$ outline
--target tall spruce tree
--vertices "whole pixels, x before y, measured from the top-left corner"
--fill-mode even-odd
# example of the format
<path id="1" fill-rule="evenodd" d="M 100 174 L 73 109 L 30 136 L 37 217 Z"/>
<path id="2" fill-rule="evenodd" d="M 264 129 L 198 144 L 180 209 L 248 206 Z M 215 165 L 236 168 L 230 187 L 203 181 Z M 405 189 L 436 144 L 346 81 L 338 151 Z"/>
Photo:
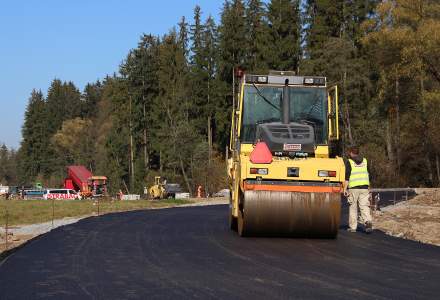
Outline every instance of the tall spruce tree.
<path id="1" fill-rule="evenodd" d="M 246 34 L 246 69 L 251 72 L 256 73 L 265 73 L 268 69 L 268 59 L 270 54 L 268 52 L 270 46 L 271 40 L 269 33 L 269 28 L 267 22 L 266 13 L 263 2 L 260 0 L 248 0 L 246 4 L 245 14 L 246 18 L 246 24 L 245 28 Z"/>
<path id="2" fill-rule="evenodd" d="M 235 0 L 231 1 L 225 0 L 221 16 L 221 22 L 219 28 L 219 51 L 221 55 L 219 62 L 219 72 L 220 78 L 229 84 L 231 84 L 233 80 L 233 73 L 234 68 L 246 66 L 246 29 L 245 8 L 242 0 Z"/>
<path id="3" fill-rule="evenodd" d="M 191 171 L 191 164 L 192 152 L 199 138 L 195 129 L 189 117 L 191 107 L 188 104 L 189 91 L 188 90 L 188 67 L 184 50 L 178 40 L 176 31 L 172 30 L 169 34 L 164 37 L 159 48 L 159 65 L 158 76 L 159 92 L 155 102 L 155 117 L 159 126 L 158 130 L 158 141 L 157 145 L 160 156 L 160 162 L 161 168 L 168 168 L 174 171 L 170 175 L 175 176 L 177 172 L 181 174 L 186 187 L 190 193 L 192 192 Z"/>
<path id="4" fill-rule="evenodd" d="M 206 126 L 206 121 L 207 87 L 208 78 L 207 69 L 207 60 L 205 48 L 204 33 L 204 27 L 201 18 L 201 10 L 199 6 L 196 6 L 194 10 L 194 18 L 193 23 L 190 27 L 191 55 L 190 56 L 190 70 L 192 97 L 192 114 L 190 117 L 195 120 L 198 131 L 206 135 L 207 135 Z"/>
<path id="5" fill-rule="evenodd" d="M 319 51 L 324 48 L 324 45 L 328 39 L 332 37 L 335 38 L 342 37 L 342 33 L 343 31 L 345 18 L 344 17 L 344 6 L 347 1 L 343 0 L 336 0 L 332 1 L 326 0 L 308 0 L 305 6 L 305 14 L 304 18 L 306 26 L 305 29 L 305 39 L 307 47 L 306 55 L 311 58 L 319 57 L 319 54 L 315 54 L 315 51 Z"/>
<path id="6" fill-rule="evenodd" d="M 103 92 L 103 96 L 100 103 L 100 113 L 97 119 L 100 126 L 98 130 L 97 143 L 98 147 L 97 152 L 103 158 L 97 162 L 97 169 L 98 173 L 108 175 L 112 191 L 117 192 L 120 188 L 126 192 L 134 192 L 130 187 L 130 182 L 131 178 L 130 173 L 130 157 L 130 116 L 128 92 L 128 81 L 122 78 L 116 77 L 107 77 L 105 81 Z M 106 134 L 101 137 L 100 134 Z"/>
<path id="7" fill-rule="evenodd" d="M 19 166 L 20 170 L 19 175 L 19 180 L 21 184 L 28 184 L 32 182 L 40 175 L 48 175 L 48 168 L 49 154 L 47 150 L 49 145 L 49 136 L 45 121 L 47 117 L 46 112 L 46 103 L 41 91 L 33 90 L 29 99 L 24 118 L 24 123 L 22 129 L 22 139 L 19 150 L 20 156 Z"/>
<path id="8" fill-rule="evenodd" d="M 46 101 L 47 101 L 46 111 L 47 115 L 46 120 L 48 121 L 47 128 L 49 133 L 52 134 L 61 128 L 63 121 L 72 118 L 79 117 L 81 113 L 81 95 L 79 91 L 72 82 L 62 82 L 58 79 L 53 80 L 49 89 Z"/>
<path id="9" fill-rule="evenodd" d="M 102 89 L 102 85 L 100 81 L 95 82 L 97 83 L 89 83 L 85 86 L 84 91 L 81 98 L 81 111 L 80 116 L 84 118 L 91 119 L 96 117 L 98 110 L 98 106 L 97 108 L 98 103 L 101 98 Z"/>
<path id="10" fill-rule="evenodd" d="M 298 71 L 301 54 L 301 25 L 300 2 L 299 0 L 271 0 L 268 6 L 268 17 L 270 38 L 268 59 L 269 61 L 269 68 L 279 70 L 287 70 Z"/>
<path id="11" fill-rule="evenodd" d="M 17 154 L 14 149 L 10 149 L 4 144 L 0 146 L 0 184 L 7 185 L 18 185 L 17 174 Z"/>

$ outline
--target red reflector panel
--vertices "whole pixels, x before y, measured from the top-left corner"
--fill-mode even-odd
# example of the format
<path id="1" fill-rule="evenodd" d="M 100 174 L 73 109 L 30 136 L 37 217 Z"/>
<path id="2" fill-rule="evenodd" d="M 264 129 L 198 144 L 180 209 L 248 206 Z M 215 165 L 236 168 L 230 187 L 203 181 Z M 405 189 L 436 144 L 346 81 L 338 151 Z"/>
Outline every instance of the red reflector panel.
<path id="1" fill-rule="evenodd" d="M 331 177 L 336 177 L 336 171 L 328 171 L 328 176 Z"/>
<path id="2" fill-rule="evenodd" d="M 268 164 L 272 162 L 272 155 L 270 151 L 265 142 L 258 142 L 255 147 L 250 156 L 250 161 L 255 164 Z"/>
<path id="3" fill-rule="evenodd" d="M 251 168 L 250 170 L 250 174 L 258 174 L 258 169 L 256 168 Z"/>

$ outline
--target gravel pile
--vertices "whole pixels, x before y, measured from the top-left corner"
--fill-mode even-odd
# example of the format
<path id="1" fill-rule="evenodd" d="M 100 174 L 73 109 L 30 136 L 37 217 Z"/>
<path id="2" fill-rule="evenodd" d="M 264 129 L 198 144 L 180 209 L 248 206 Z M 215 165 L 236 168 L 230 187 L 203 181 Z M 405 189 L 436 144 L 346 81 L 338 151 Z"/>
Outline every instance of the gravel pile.
<path id="1" fill-rule="evenodd" d="M 390 235 L 440 246 L 440 193 L 436 190 L 424 190 L 421 194 L 410 200 L 398 203 L 380 209 L 380 211 L 376 212 L 373 224 L 376 229 L 379 229 Z"/>

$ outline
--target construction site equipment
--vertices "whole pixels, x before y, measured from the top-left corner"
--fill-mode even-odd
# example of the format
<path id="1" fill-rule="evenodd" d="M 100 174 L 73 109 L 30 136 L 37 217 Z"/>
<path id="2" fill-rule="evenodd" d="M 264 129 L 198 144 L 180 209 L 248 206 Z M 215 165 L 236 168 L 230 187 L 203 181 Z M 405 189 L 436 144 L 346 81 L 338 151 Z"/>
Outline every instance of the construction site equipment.
<path id="1" fill-rule="evenodd" d="M 165 184 L 161 181 L 161 177 L 159 176 L 155 176 L 154 183 L 154 185 L 150 187 L 148 191 L 149 195 L 150 198 L 155 199 L 162 199 L 166 197 L 166 195 Z"/>
<path id="2" fill-rule="evenodd" d="M 64 181 L 64 188 L 68 189 L 72 189 L 80 193 L 81 197 L 92 197 L 103 196 L 107 194 L 107 177 L 103 176 L 94 176 L 86 167 L 79 165 L 75 166 L 67 166 L 67 172 L 68 176 Z"/>
<path id="3" fill-rule="evenodd" d="M 149 188 L 148 191 L 149 197 L 153 199 L 175 198 L 177 193 L 183 192 L 182 191 L 181 187 L 179 184 L 175 183 L 166 183 L 166 180 L 162 181 L 160 176 L 155 176 L 154 185 Z"/>
<path id="4" fill-rule="evenodd" d="M 295 76 L 293 72 L 278 71 L 263 75 L 254 75 L 244 74 L 238 79 L 239 85 L 238 101 L 234 101 L 232 120 L 230 146 L 231 156 L 228 160 L 228 174 L 231 193 L 229 223 L 231 229 L 237 230 L 240 236 L 258 235 L 336 237 L 339 229 L 342 183 L 345 179 L 345 168 L 342 158 L 338 157 L 339 153 L 338 104 L 337 87 L 327 87 L 326 77 L 317 77 Z"/>

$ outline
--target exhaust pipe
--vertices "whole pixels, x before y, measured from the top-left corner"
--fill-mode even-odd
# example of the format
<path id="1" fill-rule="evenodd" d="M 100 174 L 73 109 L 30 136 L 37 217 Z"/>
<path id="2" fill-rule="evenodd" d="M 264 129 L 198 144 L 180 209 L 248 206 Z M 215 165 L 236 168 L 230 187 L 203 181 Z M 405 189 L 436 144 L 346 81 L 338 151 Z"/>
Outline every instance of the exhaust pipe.
<path id="1" fill-rule="evenodd" d="M 282 110 L 282 123 L 285 124 L 289 124 L 290 122 L 290 106 L 289 89 L 288 87 L 289 81 L 287 78 L 285 81 L 285 84 L 283 88 Z"/>

